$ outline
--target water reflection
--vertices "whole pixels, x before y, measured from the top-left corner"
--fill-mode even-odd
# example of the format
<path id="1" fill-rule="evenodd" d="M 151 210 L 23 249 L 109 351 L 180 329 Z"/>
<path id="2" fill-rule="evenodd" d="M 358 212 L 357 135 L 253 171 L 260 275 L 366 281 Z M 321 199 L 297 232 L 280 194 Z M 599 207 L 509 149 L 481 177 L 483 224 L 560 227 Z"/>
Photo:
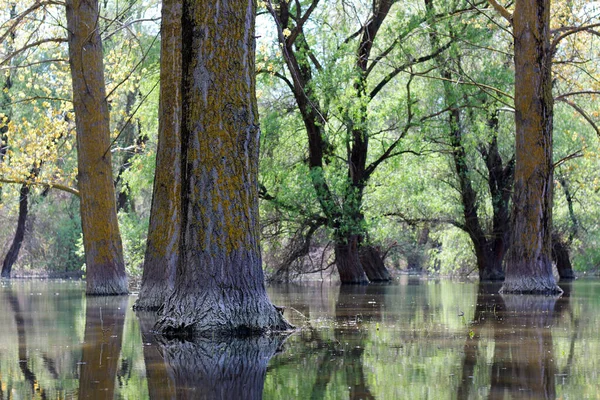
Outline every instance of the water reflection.
<path id="1" fill-rule="evenodd" d="M 478 293 L 474 318 L 466 341 L 462 366 L 462 380 L 457 392 L 457 399 L 468 398 L 471 390 L 476 386 L 473 379 L 475 367 L 477 363 L 480 344 L 485 329 L 491 329 L 494 346 L 493 354 L 489 369 L 490 378 L 488 399 L 521 398 L 552 399 L 556 398 L 556 387 L 555 379 L 557 372 L 553 343 L 552 328 L 563 313 L 569 312 L 570 302 L 568 287 L 563 297 L 508 295 L 497 295 L 498 286 L 492 285 L 481 285 Z"/>
<path id="2" fill-rule="evenodd" d="M 288 338 L 267 338 L 242 341 L 159 342 L 151 332 L 154 322 L 154 314 L 135 314 L 130 310 L 135 297 L 85 298 L 83 284 L 15 281 L 0 287 L 0 385 L 0 398 L 62 398 L 173 399 L 182 398 L 347 399 L 442 398 L 446 399 L 543 398 L 597 398 L 597 372 L 600 368 L 600 281 L 578 281 L 562 287 L 565 292 L 561 298 L 497 295 L 497 287 L 442 281 L 413 281 L 387 286 L 363 286 L 343 288 L 325 285 L 288 286 L 270 289 L 273 302 L 287 307 L 286 316 L 302 329 Z"/>
<path id="3" fill-rule="evenodd" d="M 285 338 L 280 335 L 269 337 L 235 338 L 227 340 L 200 338 L 193 341 L 167 340 L 156 336 L 151 332 L 155 322 L 155 314 L 138 312 L 144 343 L 144 356 L 148 378 L 149 398 L 157 399 L 262 399 L 264 382 L 269 360 L 280 350 Z"/>
<path id="4" fill-rule="evenodd" d="M 86 317 L 84 341 L 82 348 L 82 356 L 79 383 L 79 399 L 90 399 L 103 398 L 110 399 L 114 398 L 116 377 L 119 366 L 119 358 L 121 353 L 122 339 L 125 316 L 129 300 L 127 296 L 87 296 L 86 301 Z"/>

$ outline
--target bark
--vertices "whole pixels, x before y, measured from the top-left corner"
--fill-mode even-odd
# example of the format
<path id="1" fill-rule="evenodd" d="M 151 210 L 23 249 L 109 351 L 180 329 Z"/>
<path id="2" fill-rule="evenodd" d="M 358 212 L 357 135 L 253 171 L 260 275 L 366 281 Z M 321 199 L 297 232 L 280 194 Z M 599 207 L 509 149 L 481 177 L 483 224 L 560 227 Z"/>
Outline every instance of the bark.
<path id="1" fill-rule="evenodd" d="M 334 244 L 335 260 L 339 275 L 342 284 L 364 284 L 368 283 L 367 277 L 363 268 L 358 251 L 358 237 L 355 236 L 350 238 L 350 241 L 346 243 L 342 240 L 340 240 Z"/>
<path id="2" fill-rule="evenodd" d="M 570 281 L 576 278 L 572 266 L 569 255 L 569 247 L 567 243 L 560 237 L 560 235 L 556 233 L 552 235 L 552 258 L 556 265 L 559 276 L 561 282 L 566 281 Z"/>
<path id="3" fill-rule="evenodd" d="M 80 209 L 86 265 L 86 293 L 93 295 L 113 295 L 127 293 L 127 278 L 125 273 L 122 244 L 117 219 L 111 160 L 109 114 L 105 88 L 102 46 L 98 24 L 98 0 L 67 0 L 66 7 L 70 67 L 73 87 L 73 102 L 76 120 L 78 169 L 78 187 L 80 194 Z"/>
<path id="4" fill-rule="evenodd" d="M 381 253 L 377 247 L 370 245 L 362 245 L 359 249 L 359 260 L 370 282 L 386 282 L 391 280 L 391 276 L 384 263 Z"/>
<path id="5" fill-rule="evenodd" d="M 95 398 L 102 392 L 102 398 L 110 399 L 114 398 L 116 378 L 122 343 L 122 339 L 125 316 L 128 305 L 128 296 L 106 297 L 88 296 L 86 302 L 86 321 L 82 354 L 82 360 L 80 366 L 78 399 Z"/>
<path id="6" fill-rule="evenodd" d="M 159 347 L 169 374 L 176 388 L 175 399 L 262 399 L 263 388 L 269 360 L 274 356 L 282 344 L 283 337 L 278 336 L 263 336 L 248 338 L 236 338 L 222 341 L 203 338 L 190 342 L 171 341 L 163 343 Z"/>
<path id="7" fill-rule="evenodd" d="M 7 253 L 3 262 L 1 274 L 1 278 L 10 278 L 13 265 L 17 261 L 24 238 L 28 216 L 28 207 L 30 187 L 27 183 L 21 186 L 19 197 L 19 209 L 16 232 L 11 245 Z"/>
<path id="8" fill-rule="evenodd" d="M 552 272 L 551 247 L 553 173 L 552 154 L 553 109 L 550 37 L 550 0 L 520 0 L 516 2 L 514 16 L 515 84 L 516 161 L 514 180 L 513 208 L 511 224 L 510 249 L 507 255 L 505 267 L 506 279 L 501 291 L 505 293 L 558 293 L 562 290 L 557 286 Z"/>
<path id="9" fill-rule="evenodd" d="M 175 274 L 180 256 L 180 241 L 182 216 L 181 211 L 181 153 L 182 149 L 181 134 L 182 90 L 181 82 L 182 78 L 181 51 L 182 41 L 181 30 L 182 8 L 180 0 L 164 0 L 162 4 L 160 93 L 159 104 L 159 128 L 155 175 L 149 227 L 140 294 L 134 308 L 138 309 L 155 310 L 162 306 L 174 288 Z"/>
<path id="10" fill-rule="evenodd" d="M 185 1 L 182 13 L 182 50 L 183 92 L 181 142 L 182 231 L 179 245 L 180 256 L 175 279 L 175 289 L 163 308 L 156 328 L 164 335 L 191 338 L 263 334 L 270 331 L 285 331 L 291 327 L 268 298 L 265 288 L 259 244 L 258 203 L 258 173 L 259 131 L 255 87 L 255 45 L 254 30 L 255 4 L 253 0 L 240 1 L 224 0 L 216 8 L 213 0 L 193 1 Z"/>

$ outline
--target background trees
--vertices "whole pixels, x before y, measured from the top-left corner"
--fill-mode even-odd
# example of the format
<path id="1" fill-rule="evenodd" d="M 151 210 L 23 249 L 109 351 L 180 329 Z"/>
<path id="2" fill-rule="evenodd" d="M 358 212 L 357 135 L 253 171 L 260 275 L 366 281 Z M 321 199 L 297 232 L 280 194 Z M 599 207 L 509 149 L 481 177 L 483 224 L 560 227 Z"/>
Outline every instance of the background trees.
<path id="1" fill-rule="evenodd" d="M 385 279 L 385 269 L 409 268 L 461 274 L 496 269 L 505 251 L 514 148 L 513 50 L 510 24 L 489 2 L 385 1 L 303 1 L 259 3 L 257 74 L 261 124 L 260 205 L 265 271 L 275 279 L 286 280 L 305 272 L 330 273 L 336 262 L 360 281 Z M 0 165 L 2 196 L 0 240 L 3 260 L 15 236 L 22 188 L 28 191 L 28 214 L 21 251 L 15 263 L 17 273 L 39 266 L 55 271 L 78 270 L 84 262 L 76 185 L 75 131 L 67 52 L 64 6 L 50 1 L 16 2 L 13 15 L 10 1 L 3 3 L 0 27 L 3 96 L 2 161 Z M 110 145 L 126 271 L 140 277 L 144 257 L 158 133 L 158 2 L 108 1 L 101 3 L 99 25 L 104 48 L 104 73 L 111 128 Z M 598 94 L 597 12 L 585 2 L 554 1 L 550 25 L 552 32 L 555 110 L 553 154 L 554 178 L 553 233 L 570 253 L 575 269 L 591 268 L 598 263 L 598 183 L 594 172 L 598 165 Z"/>

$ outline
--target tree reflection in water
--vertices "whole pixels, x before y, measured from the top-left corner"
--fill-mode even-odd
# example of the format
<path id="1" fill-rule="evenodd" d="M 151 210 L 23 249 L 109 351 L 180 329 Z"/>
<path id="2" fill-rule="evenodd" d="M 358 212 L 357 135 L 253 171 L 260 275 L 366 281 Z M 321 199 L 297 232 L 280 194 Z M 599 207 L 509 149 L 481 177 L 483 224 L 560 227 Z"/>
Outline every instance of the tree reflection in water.
<path id="1" fill-rule="evenodd" d="M 118 368 L 118 362 L 121 350 L 123 329 L 128 302 L 128 296 L 86 296 L 86 320 L 84 342 L 82 349 L 82 359 L 80 368 L 79 399 L 88 399 L 103 398 L 110 399 L 114 398 L 116 377 Z"/>
<path id="2" fill-rule="evenodd" d="M 198 338 L 191 341 L 169 340 L 154 334 L 153 330 L 156 320 L 156 313 L 139 311 L 135 313 L 139 319 L 144 345 L 144 356 L 150 399 L 262 399 L 268 361 L 280 350 L 287 336 L 277 334 L 272 336 L 222 339 L 218 338 Z"/>
<path id="3" fill-rule="evenodd" d="M 489 399 L 518 398 L 556 399 L 555 379 L 556 369 L 551 328 L 562 313 L 569 308 L 568 292 L 562 297 L 557 297 L 530 295 L 497 295 L 497 285 L 480 284 L 475 313 L 465 345 L 462 369 L 462 380 L 457 393 L 457 399 L 468 398 L 469 392 L 473 385 L 472 380 L 478 357 L 480 341 L 484 328 L 491 328 L 493 332 L 494 350 L 491 363 Z"/>

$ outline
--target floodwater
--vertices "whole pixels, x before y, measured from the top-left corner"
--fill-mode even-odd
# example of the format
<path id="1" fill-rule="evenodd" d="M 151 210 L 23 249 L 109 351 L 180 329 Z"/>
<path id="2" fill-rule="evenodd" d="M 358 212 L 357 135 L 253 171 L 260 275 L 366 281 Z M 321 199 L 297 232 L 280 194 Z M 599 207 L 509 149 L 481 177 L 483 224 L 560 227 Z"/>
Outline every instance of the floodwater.
<path id="1" fill-rule="evenodd" d="M 284 306 L 286 315 L 299 329 L 287 338 L 273 337 L 228 341 L 164 342 L 151 334 L 153 314 L 135 314 L 131 309 L 135 296 L 85 298 L 82 282 L 17 281 L 2 282 L 0 292 L 0 399 L 180 399 L 222 398 L 227 399 L 465 399 L 473 398 L 588 399 L 600 397 L 600 280 L 580 280 L 564 286 L 565 294 L 561 297 L 497 295 L 498 287 L 447 281 L 411 279 L 404 277 L 396 284 L 349 287 L 321 284 L 269 287 L 269 293 L 274 303 Z"/>

